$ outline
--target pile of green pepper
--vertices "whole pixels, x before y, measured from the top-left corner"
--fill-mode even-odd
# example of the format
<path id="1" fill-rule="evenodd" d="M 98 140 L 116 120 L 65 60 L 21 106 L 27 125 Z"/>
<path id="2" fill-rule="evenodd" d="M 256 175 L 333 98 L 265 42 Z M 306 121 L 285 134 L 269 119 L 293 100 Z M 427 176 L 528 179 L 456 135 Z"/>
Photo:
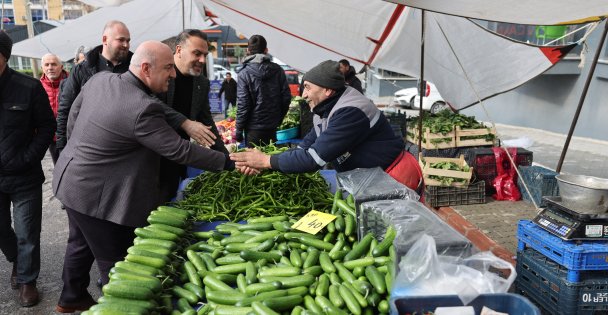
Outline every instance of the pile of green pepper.
<path id="1" fill-rule="evenodd" d="M 268 216 L 278 215 L 299 216 L 313 209 L 321 211 L 326 211 L 333 198 L 332 194 L 328 192 L 328 185 L 319 173 L 286 174 L 275 172 L 265 172 L 256 176 L 246 176 L 235 171 L 227 172 L 216 173 L 205 172 L 191 181 L 184 191 L 185 200 L 178 202 L 178 206 L 183 209 L 195 211 L 195 216 L 198 221 L 214 221 L 219 220 L 238 221 L 261 215 Z"/>

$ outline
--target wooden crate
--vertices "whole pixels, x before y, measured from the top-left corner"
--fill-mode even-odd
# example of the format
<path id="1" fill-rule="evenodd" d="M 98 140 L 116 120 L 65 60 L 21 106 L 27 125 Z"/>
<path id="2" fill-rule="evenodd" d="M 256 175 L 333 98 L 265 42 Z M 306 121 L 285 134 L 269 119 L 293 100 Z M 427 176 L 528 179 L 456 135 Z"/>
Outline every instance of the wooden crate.
<path id="1" fill-rule="evenodd" d="M 495 145 L 495 138 L 489 141 L 485 139 L 463 139 L 463 137 L 474 136 L 483 136 L 491 134 L 496 135 L 496 131 L 495 128 L 466 129 L 462 129 L 457 125 L 455 135 L 455 146 L 459 147 L 482 146 Z"/>
<path id="2" fill-rule="evenodd" d="M 456 187 L 463 187 L 468 186 L 474 169 L 470 168 L 468 172 L 461 171 L 447 170 L 431 168 L 429 164 L 441 162 L 453 162 L 462 167 L 467 165 L 463 154 L 458 158 L 447 158 L 427 157 L 422 157 L 421 153 L 418 160 L 423 174 L 425 185 L 430 186 L 445 186 L 439 181 L 428 177 L 431 175 L 450 177 L 466 180 L 463 182 L 454 182 L 449 186 Z M 422 159 L 424 159 L 424 163 L 422 163 Z"/>
<path id="3" fill-rule="evenodd" d="M 445 134 L 437 133 L 431 133 L 428 128 L 424 128 L 422 146 L 422 148 L 427 149 L 440 149 L 451 148 L 456 147 L 456 135 L 455 131 L 450 132 Z M 418 143 L 418 128 L 414 129 L 416 130 L 412 130 L 413 136 L 408 132 L 406 140 L 413 143 L 417 145 Z M 430 142 L 436 139 L 450 139 L 446 142 L 435 143 Z"/>

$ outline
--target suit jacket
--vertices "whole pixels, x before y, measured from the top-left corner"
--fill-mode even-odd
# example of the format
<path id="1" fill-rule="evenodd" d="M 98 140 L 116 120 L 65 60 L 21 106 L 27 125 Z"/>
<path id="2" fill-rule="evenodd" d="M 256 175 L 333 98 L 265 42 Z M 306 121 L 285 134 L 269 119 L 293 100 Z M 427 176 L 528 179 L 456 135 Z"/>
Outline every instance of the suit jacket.
<path id="1" fill-rule="evenodd" d="M 210 108 L 209 100 L 210 82 L 204 75 L 193 77 L 193 83 L 191 107 L 190 113 L 182 113 L 190 119 L 203 123 L 205 125 L 210 126 L 212 131 L 216 137 L 215 142 L 211 149 L 224 153 L 228 153 L 213 119 Z M 162 100 L 171 107 L 174 108 L 175 79 L 171 79 L 169 82 L 169 87 L 168 92 L 160 96 L 161 100 Z"/>
<path id="2" fill-rule="evenodd" d="M 96 75 L 88 81 L 76 99 L 70 113 L 67 128 L 70 138 L 55 167 L 53 175 L 53 189 L 56 197 L 67 207 L 89 216 L 132 227 L 143 226 L 150 211 L 158 206 L 158 178 L 160 155 L 173 161 L 211 171 L 223 170 L 226 160 L 226 155 L 193 144 L 181 138 L 166 122 L 162 103 L 146 89 L 145 85 L 130 72 L 119 74 L 104 72 Z"/>

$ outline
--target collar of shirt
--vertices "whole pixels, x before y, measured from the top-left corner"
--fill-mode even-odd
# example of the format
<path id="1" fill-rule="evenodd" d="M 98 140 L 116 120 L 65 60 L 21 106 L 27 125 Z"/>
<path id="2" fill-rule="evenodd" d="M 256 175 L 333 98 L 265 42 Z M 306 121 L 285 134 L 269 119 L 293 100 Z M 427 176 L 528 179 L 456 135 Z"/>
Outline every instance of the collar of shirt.
<path id="1" fill-rule="evenodd" d="M 122 63 L 117 63 L 119 64 L 115 65 L 110 61 L 105 58 L 101 53 L 99 53 L 98 68 L 98 72 L 104 71 L 115 72 L 114 70 L 118 68 Z"/>

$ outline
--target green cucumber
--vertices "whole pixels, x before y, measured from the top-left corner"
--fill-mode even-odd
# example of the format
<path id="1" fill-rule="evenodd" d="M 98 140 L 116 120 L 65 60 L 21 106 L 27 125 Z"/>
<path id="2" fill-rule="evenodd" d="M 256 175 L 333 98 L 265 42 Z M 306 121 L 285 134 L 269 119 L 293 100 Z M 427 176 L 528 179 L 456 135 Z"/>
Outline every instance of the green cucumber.
<path id="1" fill-rule="evenodd" d="M 108 283 L 102 287 L 102 292 L 106 295 L 122 298 L 136 300 L 150 300 L 154 295 L 153 291 L 148 288 L 141 286 L 132 286 L 127 284 L 121 283 Z"/>

